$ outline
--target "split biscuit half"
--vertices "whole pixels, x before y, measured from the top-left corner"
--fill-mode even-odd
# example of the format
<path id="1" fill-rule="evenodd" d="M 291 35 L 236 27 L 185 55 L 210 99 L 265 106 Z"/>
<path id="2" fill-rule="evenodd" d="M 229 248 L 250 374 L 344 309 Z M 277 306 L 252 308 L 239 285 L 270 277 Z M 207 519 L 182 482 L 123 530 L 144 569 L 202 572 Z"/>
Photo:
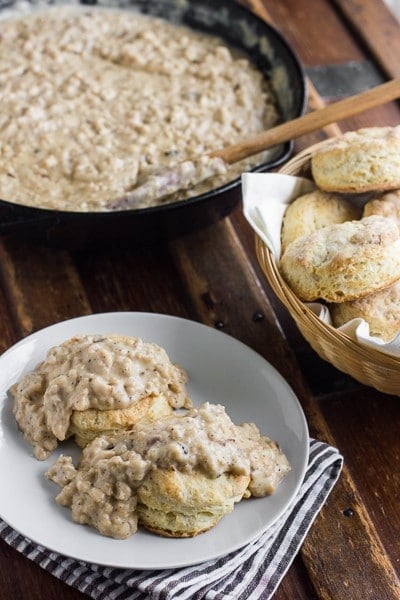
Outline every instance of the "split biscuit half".
<path id="1" fill-rule="evenodd" d="M 139 421 L 152 422 L 173 414 L 173 410 L 166 397 L 162 395 L 155 395 L 143 398 L 126 408 L 106 410 L 91 409 L 87 409 L 83 411 L 73 411 L 71 415 L 69 430 L 68 435 L 73 436 L 77 445 L 83 448 L 95 438 L 100 435 L 113 435 L 128 430 Z"/>

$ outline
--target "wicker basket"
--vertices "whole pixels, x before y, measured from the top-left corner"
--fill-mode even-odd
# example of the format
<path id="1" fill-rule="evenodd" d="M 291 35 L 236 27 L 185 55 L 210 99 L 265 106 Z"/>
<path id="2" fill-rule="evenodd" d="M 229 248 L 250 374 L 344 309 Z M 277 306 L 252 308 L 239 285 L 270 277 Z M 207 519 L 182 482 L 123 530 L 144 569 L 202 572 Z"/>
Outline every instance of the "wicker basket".
<path id="1" fill-rule="evenodd" d="M 271 252 L 262 240 L 256 234 L 256 250 L 259 263 L 270 285 L 277 296 L 287 309 L 304 337 L 321 358 L 331 363 L 338 369 L 362 383 L 388 394 L 400 395 L 400 359 L 385 354 L 373 348 L 362 346 L 347 335 L 322 321 L 315 313 L 296 297 L 281 276 Z M 310 170 L 310 159 L 314 151 L 326 142 L 322 142 L 313 146 L 298 154 L 278 171 L 283 174 L 309 176 Z"/>

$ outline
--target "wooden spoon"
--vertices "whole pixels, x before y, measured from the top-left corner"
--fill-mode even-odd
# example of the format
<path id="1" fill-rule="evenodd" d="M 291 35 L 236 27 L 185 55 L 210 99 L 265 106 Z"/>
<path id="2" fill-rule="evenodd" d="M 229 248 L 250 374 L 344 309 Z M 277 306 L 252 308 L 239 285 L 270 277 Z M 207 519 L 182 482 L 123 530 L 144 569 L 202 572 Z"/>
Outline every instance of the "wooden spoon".
<path id="1" fill-rule="evenodd" d="M 362 112 L 400 97 L 400 79 L 396 79 L 377 86 L 371 89 L 336 102 L 332 104 L 269 129 L 246 140 L 209 153 L 197 159 L 185 161 L 169 167 L 168 166 L 153 174 L 126 195 L 114 201 L 110 206 L 110 210 L 120 210 L 140 208 L 147 205 L 149 198 L 152 203 L 180 190 L 188 189 L 208 178 L 222 172 L 227 165 L 237 162 L 279 144 L 312 132 L 334 122 L 348 118 Z"/>

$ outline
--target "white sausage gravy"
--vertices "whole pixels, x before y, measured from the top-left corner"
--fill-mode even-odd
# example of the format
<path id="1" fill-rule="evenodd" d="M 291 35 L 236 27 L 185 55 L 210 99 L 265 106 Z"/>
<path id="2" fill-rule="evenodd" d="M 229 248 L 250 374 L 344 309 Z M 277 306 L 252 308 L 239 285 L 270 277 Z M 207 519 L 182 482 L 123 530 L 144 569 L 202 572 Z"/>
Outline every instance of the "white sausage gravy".
<path id="1" fill-rule="evenodd" d="M 61 455 L 52 467 L 47 471 L 46 476 L 62 488 L 57 497 L 58 504 L 71 508 L 73 520 L 79 523 L 91 525 L 104 535 L 124 539 L 135 533 L 138 525 L 137 507 L 137 491 L 152 469 L 177 469 L 184 472 L 199 471 L 209 478 L 217 478 L 224 473 L 250 476 L 247 495 L 261 497 L 273 493 L 280 482 L 290 469 L 289 463 L 277 444 L 261 434 L 256 426 L 250 423 L 235 425 L 227 415 L 223 406 L 206 403 L 198 408 L 192 408 L 184 415 L 174 415 L 153 423 L 136 423 L 131 431 L 114 437 L 100 436 L 84 449 L 78 468 L 74 466 L 71 457 Z"/>
<path id="2" fill-rule="evenodd" d="M 143 179 L 160 167 L 195 158 L 258 133 L 276 124 L 279 117 L 272 88 L 261 73 L 246 58 L 226 46 L 219 38 L 196 32 L 186 27 L 130 11 L 58 6 L 23 16 L 0 20 L 0 198 L 23 205 L 69 211 L 108 211 L 114 200 L 125 196 Z M 242 172 L 262 163 L 262 156 L 258 155 L 225 170 L 217 167 L 215 176 L 186 192 L 169 196 L 168 201 L 198 194 L 232 180 Z M 151 205 L 152 197 L 149 193 L 140 206 Z"/>
<path id="3" fill-rule="evenodd" d="M 19 427 L 28 441 L 33 445 L 35 457 L 42 460 L 47 458 L 57 445 L 68 436 L 72 412 L 90 409 L 108 410 L 128 407 L 146 397 L 164 395 L 173 408 L 180 408 L 191 405 L 186 390 L 187 377 L 185 371 L 172 363 L 164 349 L 153 343 L 147 343 L 138 338 L 116 335 L 85 335 L 74 337 L 49 350 L 46 359 L 10 389 L 14 399 L 14 413 Z"/>

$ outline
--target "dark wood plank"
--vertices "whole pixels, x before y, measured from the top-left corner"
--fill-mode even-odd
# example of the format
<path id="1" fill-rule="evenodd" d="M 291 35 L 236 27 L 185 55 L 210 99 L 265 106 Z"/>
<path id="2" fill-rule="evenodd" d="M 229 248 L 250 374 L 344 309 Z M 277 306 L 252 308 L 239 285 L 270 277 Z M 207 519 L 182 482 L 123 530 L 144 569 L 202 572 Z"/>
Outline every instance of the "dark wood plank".
<path id="1" fill-rule="evenodd" d="M 302 58 L 304 64 L 310 66 L 321 64 L 330 64 L 344 62 L 350 60 L 359 60 L 363 59 L 363 53 L 354 40 L 351 34 L 343 29 L 343 22 L 334 7 L 329 1 L 319 0 L 312 2 L 308 0 L 288 0 L 277 2 L 265 0 L 247 0 L 245 4 L 265 20 L 269 20 L 283 33 L 294 49 Z M 340 35 L 340 43 L 337 42 Z"/>
<path id="2" fill-rule="evenodd" d="M 269 349 L 267 353 L 278 368 L 285 362 L 286 350 L 282 340 L 278 324 L 265 296 L 260 289 L 242 247 L 229 220 L 225 220 L 205 230 L 196 233 L 189 238 L 176 240 L 169 244 L 186 289 L 187 296 L 192 299 L 198 320 L 218 328 L 248 344 L 257 351 L 265 351 L 267 342 Z"/>
<path id="3" fill-rule="evenodd" d="M 330 498 L 319 514 L 316 522 L 309 532 L 302 549 L 302 557 L 306 563 L 309 575 L 317 585 L 318 598 L 331 600 L 352 598 L 359 598 L 365 600 L 398 600 L 400 594 L 398 577 L 394 568 L 387 560 L 384 547 L 380 543 L 376 544 L 377 538 L 362 502 L 355 490 L 353 495 L 344 491 L 344 486 L 339 484 L 334 489 Z M 350 569 L 344 554 L 353 559 Z M 329 545 L 330 551 L 326 553 L 320 549 Z M 346 469 L 341 480 L 347 479 Z M 360 530 L 364 530 L 364 535 L 360 537 Z"/>
<path id="4" fill-rule="evenodd" d="M 78 273 L 85 286 L 85 292 L 93 312 L 127 310 L 164 313 L 188 318 L 193 315 L 190 308 L 191 302 L 184 292 L 184 287 L 179 275 L 175 270 L 173 261 L 166 245 L 156 246 L 132 249 L 108 249 L 104 251 L 88 251 L 75 255 L 75 262 Z"/>
<path id="5" fill-rule="evenodd" d="M 21 554 L 13 549 L 1 539 L 0 541 L 0 562 L 2 566 L 0 569 L 0 596 L 1 600 L 71 600 L 87 600 L 88 596 L 72 588 L 67 584 L 59 580 L 32 561 L 26 558 Z"/>
<path id="6" fill-rule="evenodd" d="M 8 270 L 2 259 L 2 244 L 0 241 L 0 271 L 1 275 L 0 280 L 0 352 L 2 353 L 14 343 L 21 335 L 21 330 L 15 318 L 14 301 L 12 296 L 9 292 L 9 287 L 7 280 Z"/>
<path id="7" fill-rule="evenodd" d="M 400 66 L 398 58 L 400 55 L 400 45 L 399 24 L 392 12 L 388 8 L 383 0 L 333 0 L 338 9 L 347 21 L 349 25 L 357 34 L 364 44 L 369 50 L 375 61 L 381 68 L 388 78 L 396 78 L 400 77 Z"/>
<path id="8" fill-rule="evenodd" d="M 91 312 L 82 283 L 79 278 L 70 255 L 66 251 L 53 249 L 6 240 L 0 247 L 0 258 L 3 274 L 3 283 L 17 323 L 21 337 L 46 326 L 76 316 L 86 315 Z"/>
<path id="9" fill-rule="evenodd" d="M 400 513 L 398 509 L 400 498 L 400 458 L 399 447 L 400 403 L 398 397 L 380 394 L 369 388 L 364 388 L 362 393 L 350 393 L 323 399 L 320 403 L 321 408 L 339 445 L 343 452 L 349 469 L 357 482 L 357 488 L 364 504 L 379 528 L 379 535 L 386 552 L 390 556 L 400 576 L 398 561 L 400 554 Z"/>

